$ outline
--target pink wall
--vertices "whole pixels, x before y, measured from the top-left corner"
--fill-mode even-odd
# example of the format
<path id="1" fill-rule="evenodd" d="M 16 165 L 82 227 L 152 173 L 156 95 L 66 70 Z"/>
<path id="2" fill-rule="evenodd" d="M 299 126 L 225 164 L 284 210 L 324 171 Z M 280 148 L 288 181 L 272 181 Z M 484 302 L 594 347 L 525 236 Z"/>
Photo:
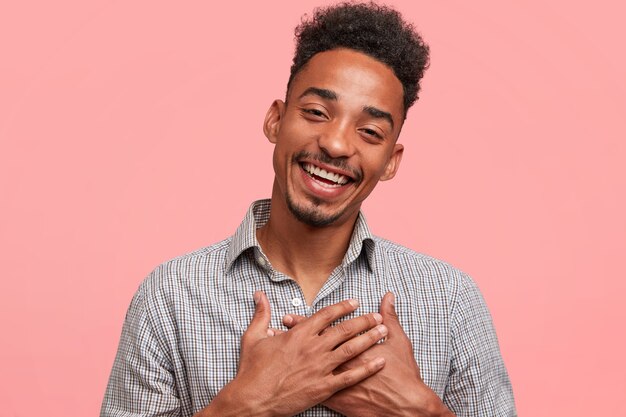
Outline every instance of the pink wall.
<path id="1" fill-rule="evenodd" d="M 261 122 L 270 100 L 283 95 L 290 62 L 293 26 L 317 1 L 224 2 L 216 7 L 207 2 L 67 1 L 6 1 L 0 8 L 0 330 L 0 416 L 82 416 L 97 415 L 128 302 L 143 277 L 158 263 L 232 234 L 252 199 L 270 195 L 272 149 L 261 133 Z M 420 29 L 432 48 L 432 65 L 425 78 L 423 94 L 403 130 L 405 157 L 397 179 L 378 188 L 365 208 L 374 231 L 413 248 L 447 260 L 470 273 L 480 285 L 491 308 L 522 416 L 625 415 L 626 365 L 625 321 L 626 151 L 626 62 L 624 55 L 623 7 L 616 2 L 527 1 L 513 6 L 501 1 L 399 1 L 394 2 Z"/>

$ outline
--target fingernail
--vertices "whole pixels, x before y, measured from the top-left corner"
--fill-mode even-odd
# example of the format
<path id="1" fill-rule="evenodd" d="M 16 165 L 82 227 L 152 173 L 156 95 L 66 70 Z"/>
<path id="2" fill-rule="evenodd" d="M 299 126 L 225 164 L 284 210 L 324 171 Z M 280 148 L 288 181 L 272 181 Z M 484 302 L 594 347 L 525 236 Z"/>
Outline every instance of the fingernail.
<path id="1" fill-rule="evenodd" d="M 391 294 L 389 298 L 390 300 L 390 304 L 395 307 L 395 295 L 393 293 L 389 293 Z"/>
<path id="2" fill-rule="evenodd" d="M 289 315 L 285 315 L 283 318 L 283 323 L 286 325 L 290 325 L 294 321 L 293 317 Z"/>
<path id="3" fill-rule="evenodd" d="M 260 292 L 258 291 L 256 291 L 253 296 L 253 298 L 256 305 L 260 300 Z"/>
<path id="4" fill-rule="evenodd" d="M 382 323 L 383 319 L 382 315 L 381 315 L 378 313 L 373 313 L 373 316 L 375 320 L 378 324 Z"/>
<path id="5" fill-rule="evenodd" d="M 388 328 L 384 325 L 378 325 L 377 328 L 381 335 L 384 337 L 388 334 Z"/>
<path id="6" fill-rule="evenodd" d="M 270 329 L 267 330 L 267 334 L 269 337 L 273 337 L 275 334 L 274 330 Z"/>
<path id="7" fill-rule="evenodd" d="M 385 363 L 385 359 L 381 357 L 374 359 L 374 364 L 376 367 L 380 367 L 384 366 Z"/>
<path id="8" fill-rule="evenodd" d="M 359 302 L 358 301 L 354 299 L 350 299 L 349 301 L 350 305 L 354 307 L 355 308 L 357 308 L 359 306 Z"/>

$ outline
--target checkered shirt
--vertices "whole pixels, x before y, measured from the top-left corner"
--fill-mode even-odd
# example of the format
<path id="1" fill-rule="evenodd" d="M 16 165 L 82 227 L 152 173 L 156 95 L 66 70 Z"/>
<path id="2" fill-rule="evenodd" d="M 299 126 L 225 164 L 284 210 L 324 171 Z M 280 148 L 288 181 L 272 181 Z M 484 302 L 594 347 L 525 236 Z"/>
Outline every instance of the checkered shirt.
<path id="1" fill-rule="evenodd" d="M 349 298 L 359 299 L 360 307 L 353 315 L 377 312 L 383 295 L 390 290 L 396 294 L 396 307 L 402 326 L 413 344 L 416 359 L 424 380 L 458 417 L 516 416 L 511 385 L 501 357 L 490 314 L 478 289 L 469 277 L 448 264 L 371 235 L 362 213 L 358 217 L 349 247 L 341 264 L 331 274 L 310 307 L 305 304 L 303 294 L 297 282 L 274 269 L 258 243 L 255 231 L 268 221 L 270 208 L 270 200 L 254 202 L 236 233 L 231 238 L 160 265 L 141 284 L 128 309 L 117 353 L 101 410 L 101 417 L 190 416 L 205 407 L 236 374 L 242 336 L 254 312 L 253 292 L 261 290 L 267 294 L 272 310 L 271 327 L 284 329 L 280 319 L 286 314 L 311 315 L 322 308 Z M 300 416 L 336 416 L 341 415 L 320 405 L 302 412 Z"/>

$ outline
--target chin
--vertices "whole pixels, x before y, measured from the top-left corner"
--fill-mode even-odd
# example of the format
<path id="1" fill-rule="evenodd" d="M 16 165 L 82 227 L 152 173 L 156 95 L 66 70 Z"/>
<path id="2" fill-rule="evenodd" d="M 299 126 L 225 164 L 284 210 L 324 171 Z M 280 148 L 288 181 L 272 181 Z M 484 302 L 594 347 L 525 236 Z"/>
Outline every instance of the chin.
<path id="1" fill-rule="evenodd" d="M 305 208 L 299 206 L 294 203 L 290 196 L 287 196 L 287 207 L 297 220 L 307 225 L 314 227 L 323 227 L 331 225 L 340 219 L 344 212 L 329 213 L 325 213 L 318 207 L 321 205 L 321 201 L 313 201 L 310 207 Z"/>

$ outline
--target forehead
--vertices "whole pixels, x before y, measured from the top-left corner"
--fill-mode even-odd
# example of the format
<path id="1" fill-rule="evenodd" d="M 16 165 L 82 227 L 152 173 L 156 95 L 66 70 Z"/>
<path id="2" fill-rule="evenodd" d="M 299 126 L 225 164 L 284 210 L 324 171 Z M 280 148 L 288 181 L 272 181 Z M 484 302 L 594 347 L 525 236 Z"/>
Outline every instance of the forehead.
<path id="1" fill-rule="evenodd" d="M 394 114 L 401 114 L 403 105 L 403 89 L 401 83 L 394 73 L 392 69 L 383 63 L 363 53 L 348 49 L 336 49 L 328 51 L 321 52 L 313 56 L 294 78 L 288 94 L 288 100 L 297 99 L 307 88 L 314 87 L 331 90 L 337 94 L 339 101 L 358 106 L 375 106 Z"/>

